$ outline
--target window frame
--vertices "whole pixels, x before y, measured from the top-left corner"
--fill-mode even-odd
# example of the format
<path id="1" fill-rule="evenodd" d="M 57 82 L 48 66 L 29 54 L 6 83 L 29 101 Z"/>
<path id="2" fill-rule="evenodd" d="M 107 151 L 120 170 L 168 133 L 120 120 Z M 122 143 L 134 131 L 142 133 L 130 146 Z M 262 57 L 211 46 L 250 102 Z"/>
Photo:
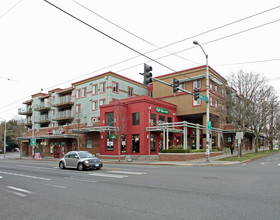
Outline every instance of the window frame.
<path id="1" fill-rule="evenodd" d="M 96 83 L 97 84 L 93 84 L 92 87 L 92 95 L 97 95 L 98 93 L 98 84 Z M 95 93 L 93 93 L 94 91 L 95 90 Z M 95 87 L 96 89 L 93 88 Z"/>
<path id="2" fill-rule="evenodd" d="M 98 100 L 93 100 L 91 106 L 91 110 L 93 111 L 97 111 L 98 109 Z M 93 108 L 94 106 L 94 102 L 96 106 L 95 107 L 96 108 Z"/>
<path id="3" fill-rule="evenodd" d="M 102 81 L 104 82 L 100 82 L 99 85 L 99 90 L 100 94 L 105 93 L 106 93 L 106 81 Z M 103 86 L 104 84 L 104 91 L 101 90 Z"/>
<path id="4" fill-rule="evenodd" d="M 115 93 L 119 94 L 119 83 L 115 81 L 112 81 L 112 92 Z"/>
<path id="5" fill-rule="evenodd" d="M 139 126 L 140 124 L 140 112 L 136 112 L 132 113 L 132 126 Z M 138 115 L 138 120 L 137 118 Z"/>
<path id="6" fill-rule="evenodd" d="M 129 86 L 128 87 L 128 97 L 133 97 L 134 95 L 134 88 L 133 88 Z M 131 93 L 131 94 L 130 95 L 130 93 Z"/>

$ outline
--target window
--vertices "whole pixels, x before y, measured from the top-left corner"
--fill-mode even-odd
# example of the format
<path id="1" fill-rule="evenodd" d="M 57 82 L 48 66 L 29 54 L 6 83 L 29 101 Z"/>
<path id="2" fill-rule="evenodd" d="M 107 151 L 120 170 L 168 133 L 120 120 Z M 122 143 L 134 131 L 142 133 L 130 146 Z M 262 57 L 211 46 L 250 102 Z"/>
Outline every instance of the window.
<path id="1" fill-rule="evenodd" d="M 96 95 L 98 92 L 98 84 L 94 84 L 96 85 L 92 85 L 92 95 Z"/>
<path id="2" fill-rule="evenodd" d="M 167 120 L 168 123 L 172 123 L 172 118 L 170 117 L 168 117 Z"/>
<path id="3" fill-rule="evenodd" d="M 213 97 L 210 97 L 210 105 L 213 105 Z"/>
<path id="4" fill-rule="evenodd" d="M 194 100 L 194 96 L 193 99 L 193 106 L 200 106 L 201 104 L 201 99 Z"/>
<path id="5" fill-rule="evenodd" d="M 112 85 L 113 91 L 114 93 L 118 93 L 119 91 L 119 83 L 115 82 L 114 81 Z"/>
<path id="6" fill-rule="evenodd" d="M 165 116 L 159 115 L 159 124 L 165 123 Z"/>
<path id="7" fill-rule="evenodd" d="M 218 108 L 218 100 L 215 100 L 215 107 Z"/>
<path id="8" fill-rule="evenodd" d="M 151 114 L 150 119 L 150 125 L 152 126 L 156 126 L 156 114 Z"/>
<path id="9" fill-rule="evenodd" d="M 184 89 L 185 89 L 185 85 L 187 84 L 183 83 L 180 83 L 179 86 L 179 88 Z M 178 90 L 178 92 L 183 92 L 180 90 Z"/>
<path id="10" fill-rule="evenodd" d="M 140 113 L 139 112 L 137 113 L 132 113 L 132 125 L 140 125 Z"/>
<path id="11" fill-rule="evenodd" d="M 101 99 L 99 102 L 100 106 L 107 104 L 106 103 L 106 99 Z"/>
<path id="12" fill-rule="evenodd" d="M 210 89 L 213 89 L 213 83 L 214 82 L 210 81 Z"/>
<path id="13" fill-rule="evenodd" d="M 100 82 L 100 93 L 105 93 L 106 91 L 106 82 L 102 82 L 101 84 Z"/>
<path id="14" fill-rule="evenodd" d="M 107 113 L 106 116 L 106 125 L 109 126 L 114 126 L 114 113 Z"/>
<path id="15" fill-rule="evenodd" d="M 194 80 L 193 83 L 193 91 L 195 88 L 199 88 L 197 89 L 201 88 L 201 81 L 199 80 Z"/>
<path id="16" fill-rule="evenodd" d="M 82 88 L 81 91 L 81 97 L 86 97 L 86 88 Z"/>
<path id="17" fill-rule="evenodd" d="M 92 140 L 88 139 L 87 141 L 86 139 L 86 148 L 92 148 Z"/>
<path id="18" fill-rule="evenodd" d="M 81 106 L 82 105 L 78 104 L 76 106 L 76 113 L 81 113 Z"/>
<path id="19" fill-rule="evenodd" d="M 76 97 L 77 99 L 81 97 L 81 95 L 80 90 L 76 90 Z"/>
<path id="20" fill-rule="evenodd" d="M 150 139 L 150 144 L 151 142 L 150 148 L 151 146 L 151 152 L 156 152 L 156 135 L 154 134 L 149 135 L 151 136 Z"/>
<path id="21" fill-rule="evenodd" d="M 134 89 L 130 87 L 128 87 L 128 96 L 131 96 L 129 97 L 133 96 L 133 94 L 134 90 L 133 92 Z"/>
<path id="22" fill-rule="evenodd" d="M 98 121 L 98 117 L 92 117 L 91 121 L 92 121 L 93 124 L 95 124 L 95 122 L 99 122 L 100 121 L 100 117 Z"/>
<path id="23" fill-rule="evenodd" d="M 139 153 L 140 151 L 140 135 L 138 134 L 132 134 L 132 152 L 135 153 Z"/>
<path id="24" fill-rule="evenodd" d="M 98 109 L 98 105 L 97 100 L 93 101 L 92 102 L 92 111 L 94 111 Z"/>
<path id="25" fill-rule="evenodd" d="M 114 142 L 112 138 L 112 134 L 111 136 L 110 131 L 107 131 L 107 150 L 111 150 L 110 151 L 114 150 Z"/>
<path id="26" fill-rule="evenodd" d="M 222 89 L 222 95 L 224 96 L 225 95 L 225 91 L 223 87 Z"/>
<path id="27" fill-rule="evenodd" d="M 218 87 L 219 86 L 215 85 L 215 91 L 218 92 Z"/>

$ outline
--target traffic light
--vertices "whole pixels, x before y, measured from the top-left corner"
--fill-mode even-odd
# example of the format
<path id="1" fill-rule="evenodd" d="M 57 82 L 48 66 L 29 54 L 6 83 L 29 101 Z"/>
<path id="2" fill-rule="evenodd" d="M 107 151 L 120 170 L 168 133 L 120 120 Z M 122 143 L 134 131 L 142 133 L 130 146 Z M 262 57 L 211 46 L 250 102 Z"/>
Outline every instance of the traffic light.
<path id="1" fill-rule="evenodd" d="M 172 84 L 173 89 L 173 93 L 177 93 L 177 92 L 179 89 L 179 80 L 175 78 L 173 78 L 173 86 Z"/>
<path id="2" fill-rule="evenodd" d="M 199 90 L 200 89 L 196 88 L 194 90 L 194 99 L 196 102 L 199 98 Z"/>
<path id="3" fill-rule="evenodd" d="M 152 75 L 151 70 L 152 72 L 152 67 L 146 64 L 144 64 L 144 75 L 143 73 L 144 77 L 144 82 L 143 84 L 148 86 L 152 81 Z"/>
<path id="4" fill-rule="evenodd" d="M 201 134 L 201 138 L 206 138 L 206 134 Z"/>

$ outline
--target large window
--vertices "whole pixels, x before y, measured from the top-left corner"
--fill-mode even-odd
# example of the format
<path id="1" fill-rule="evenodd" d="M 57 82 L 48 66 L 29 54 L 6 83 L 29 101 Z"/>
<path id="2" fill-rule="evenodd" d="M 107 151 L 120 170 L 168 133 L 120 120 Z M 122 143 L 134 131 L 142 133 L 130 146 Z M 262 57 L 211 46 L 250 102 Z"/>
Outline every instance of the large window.
<path id="1" fill-rule="evenodd" d="M 140 151 L 140 135 L 138 134 L 133 134 L 132 137 L 132 152 L 135 153 L 139 153 Z"/>
<path id="2" fill-rule="evenodd" d="M 81 113 L 81 106 L 82 105 L 78 104 L 76 106 L 76 113 Z"/>
<path id="3" fill-rule="evenodd" d="M 92 148 L 92 140 L 91 139 L 87 139 L 86 142 L 86 147 L 88 148 Z"/>
<path id="4" fill-rule="evenodd" d="M 152 126 L 156 126 L 156 114 L 152 114 L 151 112 L 150 125 Z"/>
<path id="5" fill-rule="evenodd" d="M 106 125 L 109 126 L 114 126 L 114 113 L 107 113 L 106 116 Z"/>
<path id="6" fill-rule="evenodd" d="M 165 123 L 165 116 L 159 115 L 159 124 Z"/>
<path id="7" fill-rule="evenodd" d="M 140 113 L 138 112 L 136 113 L 132 113 L 132 125 L 140 125 Z"/>

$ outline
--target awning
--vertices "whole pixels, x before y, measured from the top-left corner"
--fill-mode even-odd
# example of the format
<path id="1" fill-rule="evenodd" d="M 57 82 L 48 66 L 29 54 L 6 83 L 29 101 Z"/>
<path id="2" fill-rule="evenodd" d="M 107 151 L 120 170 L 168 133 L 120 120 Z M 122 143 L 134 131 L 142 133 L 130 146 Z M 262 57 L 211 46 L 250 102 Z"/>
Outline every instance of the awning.
<path id="1" fill-rule="evenodd" d="M 34 136 L 35 139 L 76 139 L 80 136 L 79 135 L 67 134 L 63 134 L 61 135 L 46 135 L 38 136 Z M 29 140 L 34 138 L 31 136 L 27 136 L 25 137 L 19 137 L 16 139 L 21 140 Z"/>
<path id="2" fill-rule="evenodd" d="M 72 133 L 77 133 L 75 134 L 84 133 L 92 133 L 97 132 L 97 133 L 101 132 L 110 131 L 115 132 L 113 131 L 118 131 L 118 127 L 108 126 L 103 126 L 99 127 L 94 127 L 86 128 L 74 129 L 70 129 L 69 132 Z"/>

